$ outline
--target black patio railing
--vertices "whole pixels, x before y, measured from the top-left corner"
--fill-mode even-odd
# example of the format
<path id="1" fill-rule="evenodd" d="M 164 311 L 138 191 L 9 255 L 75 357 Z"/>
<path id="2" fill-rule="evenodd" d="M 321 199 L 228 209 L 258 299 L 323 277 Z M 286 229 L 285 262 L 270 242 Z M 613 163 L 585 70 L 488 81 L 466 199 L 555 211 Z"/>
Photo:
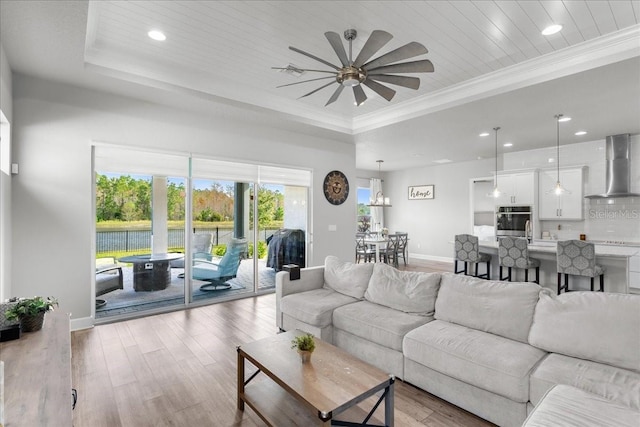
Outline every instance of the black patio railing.
<path id="1" fill-rule="evenodd" d="M 117 230 L 98 230 L 96 233 L 96 253 L 125 252 L 150 251 L 151 247 L 151 238 L 152 234 L 150 229 L 121 229 Z M 228 244 L 233 236 L 233 228 L 210 227 L 212 228 L 199 228 L 195 229 L 195 233 L 213 233 L 213 245 L 216 246 L 223 244 Z M 168 229 L 168 246 L 172 251 L 180 250 L 184 250 L 185 234 L 183 229 Z M 260 231 L 260 237 L 266 241 L 278 228 L 268 228 Z"/>

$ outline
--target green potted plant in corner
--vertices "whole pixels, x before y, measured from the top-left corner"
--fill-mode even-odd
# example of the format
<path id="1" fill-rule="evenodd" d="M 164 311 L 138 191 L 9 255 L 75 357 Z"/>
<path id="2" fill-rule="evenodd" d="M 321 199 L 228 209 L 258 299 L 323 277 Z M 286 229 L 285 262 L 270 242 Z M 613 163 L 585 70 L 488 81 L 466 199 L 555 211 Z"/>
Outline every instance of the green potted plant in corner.
<path id="1" fill-rule="evenodd" d="M 290 347 L 297 350 L 301 357 L 302 363 L 306 363 L 310 361 L 311 355 L 315 348 L 314 335 L 308 333 L 295 337 L 291 342 L 292 346 Z"/>
<path id="2" fill-rule="evenodd" d="M 46 312 L 53 309 L 59 305 L 57 299 L 50 297 L 45 298 L 37 296 L 32 298 L 21 298 L 10 308 L 5 313 L 6 320 L 19 320 L 22 332 L 32 332 L 42 329 L 44 318 Z"/>

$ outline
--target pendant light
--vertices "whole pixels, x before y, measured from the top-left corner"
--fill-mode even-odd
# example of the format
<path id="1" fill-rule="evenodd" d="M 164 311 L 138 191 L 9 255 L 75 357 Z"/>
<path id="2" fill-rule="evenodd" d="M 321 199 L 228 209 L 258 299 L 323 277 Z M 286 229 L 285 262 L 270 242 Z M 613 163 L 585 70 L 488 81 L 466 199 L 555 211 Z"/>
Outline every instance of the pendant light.
<path id="1" fill-rule="evenodd" d="M 560 122 L 564 114 L 558 114 L 554 116 L 556 123 L 556 142 L 557 140 L 556 149 L 557 152 L 556 157 L 557 180 L 554 187 L 546 192 L 546 194 L 554 193 L 555 195 L 559 196 L 563 194 L 570 194 L 571 192 L 562 186 L 560 180 L 559 172 L 560 168 L 559 147 L 559 130 Z"/>
<path id="2" fill-rule="evenodd" d="M 373 207 L 393 207 L 390 203 L 390 199 L 387 197 L 385 197 L 382 191 L 382 184 L 381 185 L 380 190 L 376 194 L 374 198 L 370 200 L 370 203 L 366 206 Z M 382 183 L 381 173 L 380 169 L 383 162 L 383 160 L 377 160 L 379 173 L 378 174 L 380 181 Z"/>
<path id="3" fill-rule="evenodd" d="M 496 198 L 500 197 L 501 193 L 498 187 L 498 131 L 502 128 L 498 127 L 494 127 L 493 129 L 495 132 L 495 169 L 494 188 L 490 195 L 491 196 L 495 198 Z"/>

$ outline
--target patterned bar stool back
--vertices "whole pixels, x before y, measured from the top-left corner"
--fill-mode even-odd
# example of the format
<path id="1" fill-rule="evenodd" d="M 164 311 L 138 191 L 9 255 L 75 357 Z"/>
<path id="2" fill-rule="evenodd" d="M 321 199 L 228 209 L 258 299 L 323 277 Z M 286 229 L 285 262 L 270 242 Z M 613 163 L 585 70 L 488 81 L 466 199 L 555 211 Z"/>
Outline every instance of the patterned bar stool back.
<path id="1" fill-rule="evenodd" d="M 605 269 L 596 264 L 595 248 L 594 244 L 578 240 L 570 240 L 566 241 L 557 241 L 557 261 L 558 283 L 558 295 L 562 290 L 569 291 L 568 287 L 569 283 L 568 279 L 568 275 L 573 275 L 591 277 L 591 290 L 594 291 L 594 277 L 600 276 L 600 291 L 604 291 L 604 287 L 603 278 Z M 565 284 L 561 286 L 561 275 L 565 274 Z"/>
<path id="2" fill-rule="evenodd" d="M 455 259 L 466 262 L 478 262 L 479 256 L 478 244 L 478 240 L 477 236 L 466 234 L 455 235 Z"/>
<path id="3" fill-rule="evenodd" d="M 528 240 L 525 238 L 517 238 L 506 236 L 508 237 L 501 237 L 498 242 L 498 251 L 500 271 L 500 280 L 508 279 L 511 282 L 511 272 L 512 268 L 525 269 L 525 281 L 528 281 L 528 270 L 532 268 L 536 268 L 536 278 L 535 282 L 539 284 L 539 272 L 540 260 L 529 258 L 528 247 Z M 508 267 L 508 276 L 502 277 L 502 267 Z"/>
<path id="4" fill-rule="evenodd" d="M 490 279 L 490 255 L 479 252 L 478 236 L 466 234 L 455 235 L 454 273 L 459 273 L 464 272 L 465 276 L 468 272 L 467 267 L 467 263 L 475 263 L 475 276 Z M 487 273 L 483 275 L 478 275 L 478 263 L 487 263 Z M 457 264 L 459 261 L 464 263 L 464 270 L 458 270 Z"/>

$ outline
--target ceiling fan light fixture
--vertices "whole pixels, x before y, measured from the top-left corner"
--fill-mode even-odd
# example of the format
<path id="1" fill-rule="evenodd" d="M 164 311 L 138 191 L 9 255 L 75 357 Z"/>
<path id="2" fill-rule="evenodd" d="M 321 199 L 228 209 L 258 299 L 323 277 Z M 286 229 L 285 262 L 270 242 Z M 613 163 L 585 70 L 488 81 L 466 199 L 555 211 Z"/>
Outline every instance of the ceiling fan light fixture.
<path id="1" fill-rule="evenodd" d="M 358 86 L 360 83 L 359 79 L 351 78 L 352 77 L 342 80 L 341 84 L 346 87 L 351 87 Z"/>

